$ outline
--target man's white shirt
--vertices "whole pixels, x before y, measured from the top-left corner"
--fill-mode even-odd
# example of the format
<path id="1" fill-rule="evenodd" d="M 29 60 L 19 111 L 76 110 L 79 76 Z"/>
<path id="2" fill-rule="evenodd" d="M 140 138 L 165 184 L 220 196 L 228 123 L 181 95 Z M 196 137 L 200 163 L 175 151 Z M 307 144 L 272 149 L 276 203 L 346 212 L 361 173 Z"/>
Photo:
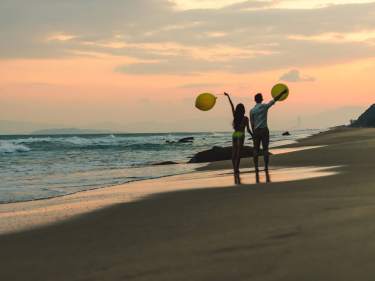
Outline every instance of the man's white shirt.
<path id="1" fill-rule="evenodd" d="M 266 128 L 268 127 L 267 120 L 268 112 L 269 108 L 273 106 L 275 102 L 276 101 L 272 100 L 268 103 L 257 103 L 250 111 L 250 117 L 252 118 L 254 125 L 254 129 L 261 128 Z"/>

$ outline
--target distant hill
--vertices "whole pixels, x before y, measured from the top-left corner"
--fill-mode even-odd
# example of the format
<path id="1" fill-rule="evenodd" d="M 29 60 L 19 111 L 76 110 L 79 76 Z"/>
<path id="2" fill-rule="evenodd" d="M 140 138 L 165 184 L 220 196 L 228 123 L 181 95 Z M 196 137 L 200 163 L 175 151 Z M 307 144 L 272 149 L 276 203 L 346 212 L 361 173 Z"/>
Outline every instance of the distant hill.
<path id="1" fill-rule="evenodd" d="M 60 126 L 57 124 L 39 123 L 24 121 L 1 120 L 0 121 L 0 135 L 6 135 L 25 134 L 29 134 L 34 131 L 38 130 L 42 130 L 50 128 L 55 128 Z"/>
<path id="2" fill-rule="evenodd" d="M 108 131 L 96 130 L 86 129 L 68 128 L 65 128 L 61 129 L 50 129 L 38 130 L 31 133 L 31 134 L 36 135 L 60 135 L 79 134 L 100 134 L 111 133 Z"/>
<path id="3" fill-rule="evenodd" d="M 370 108 L 365 111 L 358 119 L 351 124 L 352 127 L 375 127 L 375 104 L 373 104 Z"/>

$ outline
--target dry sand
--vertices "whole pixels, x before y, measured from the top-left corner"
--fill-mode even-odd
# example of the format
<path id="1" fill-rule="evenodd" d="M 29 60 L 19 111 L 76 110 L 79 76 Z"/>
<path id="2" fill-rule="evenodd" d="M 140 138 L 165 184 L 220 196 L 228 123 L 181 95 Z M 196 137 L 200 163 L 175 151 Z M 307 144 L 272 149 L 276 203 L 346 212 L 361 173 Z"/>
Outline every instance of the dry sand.
<path id="1" fill-rule="evenodd" d="M 137 183 L 76 194 L 60 198 L 31 202 L 0 205 L 0 229 L 4 234 L 0 236 L 0 280 L 226 280 L 373 280 L 375 274 L 372 259 L 375 255 L 375 226 L 372 221 L 375 216 L 375 129 L 338 129 L 304 140 L 294 146 L 328 145 L 323 147 L 272 156 L 271 178 L 275 183 L 253 185 L 254 173 L 245 173 L 242 177 L 245 184 L 234 186 L 232 177 L 228 172 L 230 161 L 211 163 L 204 172 Z M 250 159 L 243 159 L 244 172 L 250 165 Z M 150 196 L 156 191 L 179 191 Z"/>

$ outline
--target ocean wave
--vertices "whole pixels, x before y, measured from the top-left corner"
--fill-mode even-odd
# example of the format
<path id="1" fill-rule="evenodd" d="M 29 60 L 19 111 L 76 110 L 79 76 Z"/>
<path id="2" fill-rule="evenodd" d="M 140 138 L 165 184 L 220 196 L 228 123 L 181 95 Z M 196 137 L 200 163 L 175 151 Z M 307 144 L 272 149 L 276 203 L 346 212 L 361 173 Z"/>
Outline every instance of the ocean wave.
<path id="1" fill-rule="evenodd" d="M 70 137 L 59 140 L 58 141 L 62 143 L 67 143 L 80 146 L 87 146 L 94 145 L 92 146 L 102 145 L 106 145 L 110 146 L 114 145 L 118 145 L 126 141 L 124 138 L 118 138 L 113 135 L 109 135 L 109 136 L 93 138 L 87 138 L 75 136 Z"/>
<path id="2" fill-rule="evenodd" d="M 31 146 L 48 145 L 71 146 L 88 146 L 109 145 L 107 146 L 115 145 L 119 145 L 127 140 L 124 138 L 119 138 L 113 135 L 107 135 L 109 136 L 93 137 L 72 136 L 66 137 L 35 137 L 21 138 L 6 140 L 10 143 L 13 143 L 15 145 L 24 145 L 26 144 Z"/>
<path id="3" fill-rule="evenodd" d="M 29 138 L 24 138 L 10 139 L 11 142 L 17 144 L 25 144 L 42 143 L 46 143 L 54 141 L 52 137 L 27 137 Z"/>
<path id="4" fill-rule="evenodd" d="M 33 137 L 9 139 L 5 140 L 8 146 L 12 145 L 15 147 L 27 147 L 33 150 L 53 150 L 76 149 L 119 149 L 142 150 L 148 150 L 170 148 L 170 144 L 167 144 L 165 138 L 157 138 L 153 139 L 139 138 L 124 136 L 107 135 L 105 136 L 59 136 L 37 137 L 33 136 Z"/>
<path id="5" fill-rule="evenodd" d="M 9 153 L 24 152 L 28 152 L 32 150 L 28 147 L 24 145 L 12 143 L 13 142 L 2 140 L 0 140 L 0 153 Z"/>

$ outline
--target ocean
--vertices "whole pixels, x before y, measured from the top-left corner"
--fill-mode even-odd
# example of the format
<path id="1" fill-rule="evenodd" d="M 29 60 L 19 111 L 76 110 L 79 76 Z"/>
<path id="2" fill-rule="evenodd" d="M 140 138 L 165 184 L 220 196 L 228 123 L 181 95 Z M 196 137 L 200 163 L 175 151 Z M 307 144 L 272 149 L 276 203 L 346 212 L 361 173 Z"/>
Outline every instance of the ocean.
<path id="1" fill-rule="evenodd" d="M 216 146 L 231 146 L 231 132 L 214 133 L 173 133 L 151 134 L 117 134 L 75 135 L 20 135 L 0 136 L 0 203 L 7 203 L 42 199 L 65 195 L 91 189 L 122 184 L 133 181 L 162 177 L 190 172 L 203 164 L 185 164 L 197 152 Z M 291 132 L 291 136 L 282 136 L 282 132 L 275 131 L 271 135 L 271 146 L 277 146 L 290 143 L 319 132 L 319 130 L 296 130 Z M 174 161 L 182 164 L 163 166 L 153 166 L 152 164 L 164 161 Z M 176 141 L 185 137 L 194 137 L 194 143 L 177 143 Z"/>

